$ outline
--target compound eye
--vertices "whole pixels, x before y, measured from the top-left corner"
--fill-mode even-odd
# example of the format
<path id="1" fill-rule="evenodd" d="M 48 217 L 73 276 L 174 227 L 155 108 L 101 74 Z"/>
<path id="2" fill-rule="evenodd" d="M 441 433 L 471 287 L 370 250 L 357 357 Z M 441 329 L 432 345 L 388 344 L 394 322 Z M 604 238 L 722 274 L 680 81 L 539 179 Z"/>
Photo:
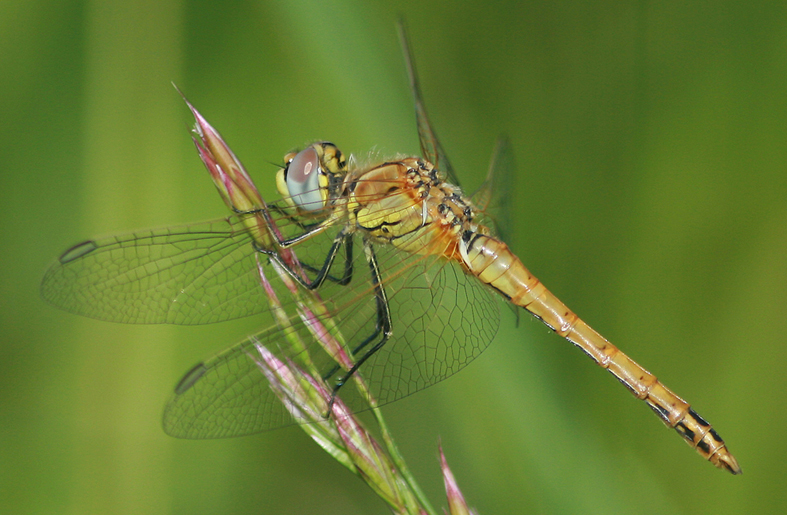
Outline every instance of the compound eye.
<path id="1" fill-rule="evenodd" d="M 317 151 L 312 147 L 308 147 L 297 154 L 288 164 L 286 176 L 286 185 L 293 202 L 301 209 L 308 211 L 314 211 L 322 208 L 324 204 L 323 195 L 319 188 L 320 162 Z"/>

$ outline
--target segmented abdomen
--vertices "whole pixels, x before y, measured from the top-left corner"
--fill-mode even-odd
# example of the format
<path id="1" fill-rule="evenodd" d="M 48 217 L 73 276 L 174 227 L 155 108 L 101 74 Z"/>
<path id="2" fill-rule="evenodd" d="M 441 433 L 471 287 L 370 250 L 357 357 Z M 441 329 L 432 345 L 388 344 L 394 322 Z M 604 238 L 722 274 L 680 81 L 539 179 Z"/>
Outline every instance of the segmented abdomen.
<path id="1" fill-rule="evenodd" d="M 467 270 L 508 298 L 514 304 L 524 308 L 541 320 L 554 331 L 581 349 L 598 364 L 609 371 L 638 398 L 645 401 L 667 426 L 674 428 L 697 452 L 716 466 L 735 474 L 741 473 L 741 469 L 721 438 L 704 419 L 691 409 L 690 405 L 667 388 L 652 374 L 640 366 L 583 321 L 550 292 L 521 262 L 509 249 L 506 244 L 490 236 L 466 230 L 458 246 L 458 255 L 453 258 L 461 260 Z"/>

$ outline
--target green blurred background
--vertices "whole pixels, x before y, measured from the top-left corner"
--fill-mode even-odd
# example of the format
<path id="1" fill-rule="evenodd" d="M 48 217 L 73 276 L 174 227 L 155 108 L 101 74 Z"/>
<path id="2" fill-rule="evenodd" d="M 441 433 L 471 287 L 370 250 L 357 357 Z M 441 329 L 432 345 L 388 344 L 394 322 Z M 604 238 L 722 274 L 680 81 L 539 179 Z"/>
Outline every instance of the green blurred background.
<path id="1" fill-rule="evenodd" d="M 508 319 L 491 349 L 458 376 L 385 409 L 403 452 L 435 505 L 445 505 L 436 451 L 439 437 L 463 491 L 480 513 L 776 513 L 785 510 L 787 275 L 787 2 L 440 2 L 233 2 L 5 0 L 0 5 L 0 182 L 0 303 L 0 512 L 77 514 L 168 513 L 387 513 L 387 509 L 366 486 L 322 453 L 298 428 L 231 440 L 179 442 L 160 430 L 161 410 L 174 384 L 191 365 L 253 332 L 253 319 L 202 327 L 125 326 L 79 318 L 42 303 L 37 288 L 45 269 L 63 250 L 86 237 L 222 217 L 226 212 L 188 138 L 189 112 L 170 84 L 173 80 L 227 140 L 269 197 L 273 166 L 287 150 L 318 138 L 331 139 L 347 152 L 418 152 L 412 108 L 394 24 L 398 12 L 407 15 L 428 106 L 446 148 L 469 189 L 481 182 L 496 135 L 509 133 L 518 159 L 513 245 L 529 268 L 582 317 L 688 400 L 718 428 L 745 470 L 735 478 L 705 463 L 608 375 L 540 324 L 525 316 L 517 329 Z"/>

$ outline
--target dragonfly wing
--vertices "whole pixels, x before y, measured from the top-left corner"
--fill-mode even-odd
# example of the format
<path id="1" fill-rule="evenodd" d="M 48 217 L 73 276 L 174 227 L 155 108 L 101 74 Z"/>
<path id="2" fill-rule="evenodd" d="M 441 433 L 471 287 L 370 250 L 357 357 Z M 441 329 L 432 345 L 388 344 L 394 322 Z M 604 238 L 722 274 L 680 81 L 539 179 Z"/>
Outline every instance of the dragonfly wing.
<path id="1" fill-rule="evenodd" d="M 392 335 L 385 345 L 365 361 L 359 371 L 379 405 L 395 401 L 445 379 L 467 365 L 487 347 L 496 333 L 500 322 L 500 301 L 486 287 L 454 265 L 433 257 L 407 254 L 387 246 L 375 248 L 393 321 Z M 288 313 L 289 334 L 275 326 L 197 366 L 183 378 L 165 410 L 164 425 L 167 434 L 186 438 L 215 438 L 244 435 L 278 428 L 295 422 L 272 391 L 254 360 L 259 358 L 255 346 L 260 343 L 284 362 L 293 363 L 327 380 L 330 389 L 342 372 L 336 370 L 335 361 L 321 349 L 307 326 L 299 316 Z M 363 257 L 357 257 L 352 285 L 327 291 L 301 293 L 316 296 L 325 307 L 325 314 L 319 317 L 334 338 L 346 341 L 345 348 L 356 350 L 355 357 L 360 357 L 373 343 L 359 349 L 360 345 L 378 333 L 378 311 L 371 279 L 367 272 L 369 268 Z M 339 397 L 355 412 L 369 407 L 350 381 L 340 390 Z M 293 346 L 293 337 L 303 343 Z"/>
<path id="2" fill-rule="evenodd" d="M 219 438 L 246 435 L 293 424 L 294 420 L 277 398 L 255 360 L 260 357 L 254 346 L 256 339 L 246 341 L 194 367 L 181 379 L 165 409 L 163 421 L 164 430 L 169 435 L 180 438 L 197 439 Z M 269 344 L 280 335 L 277 327 L 258 335 L 260 342 Z"/>
<path id="3" fill-rule="evenodd" d="M 471 195 L 472 203 L 484 213 L 482 223 L 493 228 L 496 235 L 510 244 L 512 233 L 511 229 L 512 197 L 516 175 L 516 164 L 508 136 L 501 135 L 497 140 L 490 163 L 486 179 L 476 192 Z"/>
<path id="4" fill-rule="evenodd" d="M 468 275 L 453 263 L 439 258 L 412 256 L 405 267 L 390 266 L 398 253 L 386 248 L 379 256 L 388 295 L 393 319 L 393 335 L 388 343 L 366 361 L 361 370 L 379 403 L 383 404 L 400 399 L 445 379 L 462 369 L 485 350 L 499 330 L 501 299 L 475 277 Z M 362 400 L 350 403 L 348 395 L 343 395 L 344 400 L 352 406 L 361 405 Z"/>
<path id="5" fill-rule="evenodd" d="M 432 127 L 423 101 L 414 58 L 409 41 L 408 31 L 404 19 L 400 19 L 397 24 L 401 44 L 409 79 L 410 86 L 415 104 L 416 118 L 420 144 L 423 158 L 429 161 L 439 170 L 446 174 L 448 182 L 457 186 L 461 186 L 450 162 L 438 139 L 436 134 Z"/>
<path id="6" fill-rule="evenodd" d="M 268 306 L 259 284 L 250 236 L 236 217 L 211 222 L 142 231 L 136 233 L 86 241 L 65 252 L 46 274 L 41 285 L 41 296 L 51 304 L 77 314 L 102 320 L 127 323 L 167 323 L 185 325 L 210 323 L 233 319 L 258 313 Z"/>

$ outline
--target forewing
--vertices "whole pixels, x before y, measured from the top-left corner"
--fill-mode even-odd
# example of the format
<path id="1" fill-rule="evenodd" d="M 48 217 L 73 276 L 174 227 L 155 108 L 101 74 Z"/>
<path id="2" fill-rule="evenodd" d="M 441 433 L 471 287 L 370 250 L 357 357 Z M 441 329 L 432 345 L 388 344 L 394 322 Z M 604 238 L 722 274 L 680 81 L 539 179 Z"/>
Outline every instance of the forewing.
<path id="1" fill-rule="evenodd" d="M 261 323 L 268 325 L 272 322 L 256 269 L 255 250 L 246 226 L 235 216 L 217 221 L 150 230 L 86 241 L 65 252 L 46 274 L 41 284 L 41 295 L 47 302 L 70 312 L 97 319 L 122 323 L 195 325 L 224 321 L 261 313 L 266 315 Z M 315 238 L 309 245 L 302 247 L 304 257 L 325 255 L 324 238 Z M 280 229 L 291 232 L 302 230 L 286 218 L 279 216 Z"/>

